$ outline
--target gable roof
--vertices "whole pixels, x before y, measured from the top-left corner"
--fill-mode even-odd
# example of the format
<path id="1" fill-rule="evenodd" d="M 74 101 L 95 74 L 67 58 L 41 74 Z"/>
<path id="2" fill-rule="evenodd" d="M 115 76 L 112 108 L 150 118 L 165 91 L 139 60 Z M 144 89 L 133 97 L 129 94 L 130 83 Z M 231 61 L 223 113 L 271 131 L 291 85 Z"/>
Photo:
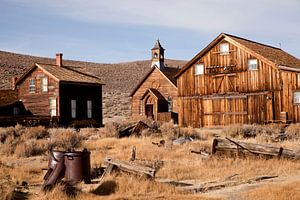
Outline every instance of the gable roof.
<path id="1" fill-rule="evenodd" d="M 207 46 L 201 51 L 185 65 L 181 69 L 175 76 L 176 79 L 179 76 L 198 60 L 200 58 L 206 54 L 209 50 L 219 42 L 225 38 L 226 39 L 233 41 L 239 45 L 240 45 L 246 48 L 246 49 L 254 52 L 266 59 L 279 66 L 280 65 L 298 68 L 300 68 L 300 60 L 297 58 L 291 55 L 279 48 L 260 43 L 243 38 L 236 36 L 224 33 L 222 33 L 217 37 Z"/>
<path id="2" fill-rule="evenodd" d="M 160 40 L 157 40 L 153 48 L 151 49 L 153 50 L 158 49 L 165 50 L 161 45 L 159 41 Z"/>
<path id="3" fill-rule="evenodd" d="M 100 79 L 94 76 L 84 73 L 78 71 L 69 66 L 60 66 L 49 64 L 40 64 L 36 63 L 33 67 L 29 69 L 26 73 L 17 80 L 16 84 L 20 83 L 23 79 L 24 79 L 37 67 L 44 71 L 47 74 L 56 80 L 59 81 L 65 82 L 80 83 L 92 84 L 103 85 L 103 84 Z"/>
<path id="4" fill-rule="evenodd" d="M 18 91 L 16 90 L 0 90 L 0 107 L 4 107 L 5 106 L 10 105 L 18 101 Z"/>
<path id="5" fill-rule="evenodd" d="M 149 88 L 144 94 L 141 98 L 142 99 L 144 99 L 147 94 L 150 93 L 157 99 L 160 100 L 165 100 L 165 99 L 161 93 L 157 90 L 153 88 Z"/>
<path id="6" fill-rule="evenodd" d="M 143 78 L 139 83 L 134 89 L 131 93 L 130 96 L 133 96 L 134 94 L 142 84 L 150 75 L 156 68 L 176 89 L 177 87 L 177 81 L 174 76 L 178 73 L 179 69 L 178 68 L 166 67 L 165 66 L 163 70 L 160 70 L 155 64 L 151 69 Z"/>

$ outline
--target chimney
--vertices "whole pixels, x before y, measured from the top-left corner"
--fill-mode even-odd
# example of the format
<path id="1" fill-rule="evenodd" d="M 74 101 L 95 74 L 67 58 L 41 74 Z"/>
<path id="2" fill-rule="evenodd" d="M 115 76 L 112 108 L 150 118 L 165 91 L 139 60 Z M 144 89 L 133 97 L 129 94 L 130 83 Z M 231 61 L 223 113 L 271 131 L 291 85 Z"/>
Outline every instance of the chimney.
<path id="1" fill-rule="evenodd" d="M 16 88 L 16 83 L 18 78 L 16 77 L 12 77 L 11 80 L 12 86 L 12 90 L 15 90 Z"/>
<path id="2" fill-rule="evenodd" d="M 63 54 L 61 53 L 56 53 L 56 65 L 60 67 L 62 66 L 62 58 Z"/>

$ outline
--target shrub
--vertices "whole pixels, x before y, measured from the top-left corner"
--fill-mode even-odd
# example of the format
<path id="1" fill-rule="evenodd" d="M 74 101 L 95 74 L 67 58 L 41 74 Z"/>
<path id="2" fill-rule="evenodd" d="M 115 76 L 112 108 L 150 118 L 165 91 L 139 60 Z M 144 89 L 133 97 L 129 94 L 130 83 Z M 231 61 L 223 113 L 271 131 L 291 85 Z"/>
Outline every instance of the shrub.
<path id="1" fill-rule="evenodd" d="M 47 151 L 47 147 L 46 143 L 39 141 L 34 140 L 36 139 L 29 139 L 31 140 L 21 142 L 18 144 L 17 144 L 14 152 L 17 157 L 29 157 L 33 156 L 40 155 L 45 152 Z"/>
<path id="2" fill-rule="evenodd" d="M 295 140 L 300 139 L 300 123 L 296 123 L 298 124 L 292 124 L 287 127 L 285 131 L 286 136 L 287 134 L 288 139 Z"/>
<path id="3" fill-rule="evenodd" d="M 49 148 L 53 148 L 65 150 L 78 148 L 81 147 L 83 137 L 75 130 L 73 129 L 64 129 L 58 128 L 60 129 L 51 129 L 50 132 L 50 139 Z"/>
<path id="4" fill-rule="evenodd" d="M 24 139 L 41 139 L 49 137 L 50 134 L 49 133 L 46 129 L 46 128 L 42 126 L 37 126 L 39 127 L 32 127 L 26 128 L 23 134 L 22 134 Z"/>

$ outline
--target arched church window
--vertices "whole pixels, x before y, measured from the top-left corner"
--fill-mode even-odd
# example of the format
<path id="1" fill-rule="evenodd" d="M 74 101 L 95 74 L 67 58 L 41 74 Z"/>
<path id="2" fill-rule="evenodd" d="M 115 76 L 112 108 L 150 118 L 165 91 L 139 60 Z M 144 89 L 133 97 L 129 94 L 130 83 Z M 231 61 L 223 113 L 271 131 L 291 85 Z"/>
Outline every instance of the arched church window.
<path id="1" fill-rule="evenodd" d="M 154 58 L 157 58 L 158 56 L 158 54 L 156 53 L 154 53 Z"/>

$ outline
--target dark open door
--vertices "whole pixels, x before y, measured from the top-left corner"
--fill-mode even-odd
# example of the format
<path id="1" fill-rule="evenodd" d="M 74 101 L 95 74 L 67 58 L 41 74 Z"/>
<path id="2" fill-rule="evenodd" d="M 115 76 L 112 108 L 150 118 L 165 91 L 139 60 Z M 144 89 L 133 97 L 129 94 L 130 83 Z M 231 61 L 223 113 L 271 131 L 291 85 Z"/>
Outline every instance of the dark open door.
<path id="1" fill-rule="evenodd" d="M 153 104 L 147 104 L 145 107 L 145 112 L 147 117 L 149 117 L 154 118 L 153 109 Z"/>

